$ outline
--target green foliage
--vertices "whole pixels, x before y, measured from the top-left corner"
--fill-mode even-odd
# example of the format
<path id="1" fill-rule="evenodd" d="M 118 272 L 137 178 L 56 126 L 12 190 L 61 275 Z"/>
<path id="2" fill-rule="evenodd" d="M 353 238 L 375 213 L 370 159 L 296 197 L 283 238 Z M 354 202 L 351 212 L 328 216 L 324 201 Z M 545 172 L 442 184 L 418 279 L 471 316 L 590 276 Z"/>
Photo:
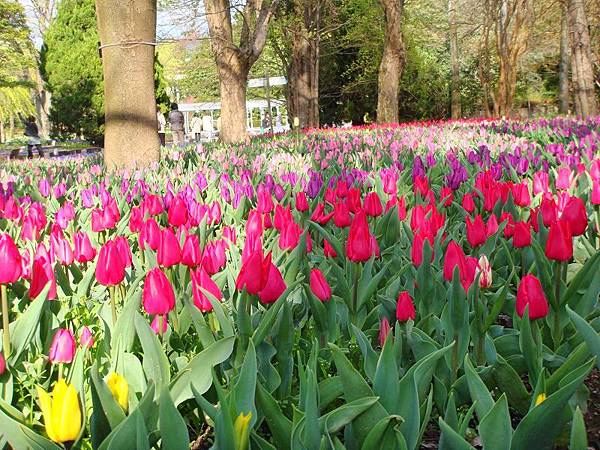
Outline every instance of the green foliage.
<path id="1" fill-rule="evenodd" d="M 59 5 L 56 18 L 45 33 L 40 62 L 41 70 L 52 96 L 50 119 L 52 123 L 52 134 L 61 138 L 66 138 L 81 135 L 94 142 L 102 141 L 104 116 L 102 67 L 98 47 L 99 39 L 96 26 L 95 0 L 63 0 Z"/>

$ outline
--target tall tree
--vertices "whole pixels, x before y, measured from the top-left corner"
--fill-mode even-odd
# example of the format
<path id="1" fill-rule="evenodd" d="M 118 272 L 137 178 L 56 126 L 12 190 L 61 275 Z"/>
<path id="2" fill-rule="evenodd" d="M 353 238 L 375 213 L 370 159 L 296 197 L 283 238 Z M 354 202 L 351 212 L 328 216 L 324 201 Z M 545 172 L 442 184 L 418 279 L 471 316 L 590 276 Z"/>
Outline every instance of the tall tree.
<path id="1" fill-rule="evenodd" d="M 494 97 L 494 113 L 498 116 L 511 116 L 515 95 L 519 59 L 525 51 L 531 28 L 531 23 L 533 16 L 531 0 L 494 0 L 496 46 L 499 64 L 499 74 Z"/>
<path id="2" fill-rule="evenodd" d="M 156 0 L 96 0 L 99 33 L 102 46 L 102 60 L 104 77 L 105 111 L 106 124 L 104 158 L 105 164 L 109 169 L 124 167 L 144 167 L 158 160 L 160 156 L 160 147 L 157 129 L 154 68 L 156 29 Z"/>
<path id="3" fill-rule="evenodd" d="M 587 16 L 586 15 L 584 0 L 567 0 L 568 9 L 571 49 L 572 75 L 572 80 L 575 103 L 575 109 L 577 114 L 585 117 L 598 114 L 598 102 L 595 94 L 593 69 Z"/>
<path id="4" fill-rule="evenodd" d="M 230 143 L 246 141 L 248 137 L 246 126 L 246 100 L 247 82 L 249 70 L 259 57 L 266 43 L 269 23 L 279 0 L 247 0 L 243 8 L 239 13 L 242 24 L 238 43 L 235 42 L 231 17 L 232 6 L 229 0 L 204 0 L 211 44 L 218 71 L 220 88 L 221 106 L 221 122 L 220 137 L 223 142 Z"/>
<path id="5" fill-rule="evenodd" d="M 290 50 L 286 51 L 277 44 L 277 40 L 273 40 L 276 49 L 286 69 L 288 82 L 287 89 L 287 100 L 288 114 L 290 118 L 298 118 L 300 128 L 313 128 L 319 126 L 319 71 L 320 39 L 322 31 L 321 15 L 324 1 L 320 0 L 290 0 L 282 4 L 277 19 L 281 33 L 285 38 L 285 44 Z"/>
<path id="6" fill-rule="evenodd" d="M 450 55 L 451 65 L 451 116 L 453 119 L 457 119 L 461 117 L 461 105 L 460 82 L 460 69 L 458 55 L 458 39 L 457 28 L 456 5 L 456 0 L 448 0 L 449 30 Z"/>
<path id="7" fill-rule="evenodd" d="M 566 0 L 561 0 L 561 20 L 560 43 L 559 79 L 559 112 L 566 115 L 569 111 L 569 77 L 569 60 L 570 56 L 569 39 L 568 12 Z"/>
<path id="8" fill-rule="evenodd" d="M 400 81 L 405 60 L 405 49 L 402 31 L 402 18 L 403 14 L 404 0 L 379 0 L 384 12 L 384 41 L 383 54 L 379 68 L 378 85 L 377 121 L 380 123 L 394 123 L 399 121 L 399 97 Z"/>

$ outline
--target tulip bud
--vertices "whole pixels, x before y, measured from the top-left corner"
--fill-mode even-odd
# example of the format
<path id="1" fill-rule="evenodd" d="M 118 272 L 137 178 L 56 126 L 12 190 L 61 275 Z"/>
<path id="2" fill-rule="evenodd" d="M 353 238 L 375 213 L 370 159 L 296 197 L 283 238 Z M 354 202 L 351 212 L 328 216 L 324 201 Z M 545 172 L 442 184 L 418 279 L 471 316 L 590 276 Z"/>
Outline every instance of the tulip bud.
<path id="1" fill-rule="evenodd" d="M 324 240 L 324 256 L 328 258 L 333 258 L 337 257 L 337 254 L 335 250 L 327 240 Z"/>
<path id="2" fill-rule="evenodd" d="M 486 226 L 480 214 L 478 214 L 473 222 L 472 222 L 470 217 L 467 217 L 466 222 L 466 228 L 467 240 L 472 247 L 476 247 L 486 242 L 487 236 L 487 231 Z"/>
<path id="3" fill-rule="evenodd" d="M 173 289 L 169 281 L 166 276 L 160 268 L 156 267 L 146 275 L 142 296 L 144 309 L 149 315 L 164 315 L 171 311 L 175 305 L 175 297 Z"/>
<path id="4" fill-rule="evenodd" d="M 181 263 L 181 251 L 179 243 L 174 233 L 171 229 L 167 228 L 162 231 L 160 237 L 160 244 L 158 249 L 157 260 L 159 265 L 163 267 L 169 267 Z"/>
<path id="5" fill-rule="evenodd" d="M 521 279 L 518 287 L 516 299 L 516 311 L 519 317 L 523 317 L 525 309 L 528 305 L 529 320 L 533 320 L 545 317 L 548 313 L 548 304 L 540 282 L 538 278 L 531 274 L 528 274 Z"/>
<path id="6" fill-rule="evenodd" d="M 84 326 L 80 334 L 79 343 L 82 348 L 91 348 L 94 344 L 94 339 L 90 329 L 86 326 Z"/>
<path id="7" fill-rule="evenodd" d="M 16 282 L 21 276 L 21 256 L 13 240 L 7 233 L 0 235 L 0 284 L 7 284 Z"/>
<path id="8" fill-rule="evenodd" d="M 546 243 L 545 253 L 548 258 L 549 259 L 557 261 L 569 261 L 573 256 L 573 240 L 570 229 L 570 224 L 563 220 L 559 220 L 551 224 Z"/>
<path id="9" fill-rule="evenodd" d="M 364 208 L 365 212 L 368 216 L 375 217 L 380 216 L 383 212 L 383 207 L 380 200 L 379 195 L 375 192 L 371 192 L 365 196 L 364 203 Z"/>
<path id="10" fill-rule="evenodd" d="M 271 261 L 269 256 L 269 261 L 270 263 L 267 272 L 267 277 L 264 286 L 258 294 L 259 300 L 263 303 L 267 304 L 275 302 L 283 293 L 287 287 L 279 270 Z"/>
<path id="11" fill-rule="evenodd" d="M 165 315 L 156 315 L 153 320 L 151 324 L 151 329 L 153 330 L 155 334 L 159 335 L 163 335 L 167 330 L 167 316 Z"/>
<path id="12" fill-rule="evenodd" d="M 124 377 L 112 371 L 108 376 L 106 381 L 107 385 L 111 392 L 113 396 L 117 402 L 126 413 L 128 409 L 128 394 L 129 390 L 127 381 Z"/>
<path id="13" fill-rule="evenodd" d="M 217 285 L 210 277 L 202 265 L 197 269 L 192 271 L 191 274 L 192 288 L 193 298 L 195 306 L 203 312 L 207 312 L 212 311 L 213 307 L 211 302 L 203 291 L 204 290 L 208 292 L 219 301 L 223 298 L 222 293 Z"/>
<path id="14" fill-rule="evenodd" d="M 405 322 L 409 320 L 414 320 L 416 316 L 415 308 L 411 297 L 407 291 L 402 291 L 399 295 L 397 302 L 396 315 L 397 320 L 401 322 Z"/>
<path id="15" fill-rule="evenodd" d="M 513 238 L 513 246 L 516 248 L 522 248 L 530 246 L 532 241 L 531 232 L 531 228 L 528 222 L 519 221 L 515 223 L 514 227 Z"/>
<path id="16" fill-rule="evenodd" d="M 585 205 L 582 199 L 577 197 L 571 197 L 568 201 L 564 208 L 560 218 L 569 222 L 571 231 L 573 236 L 581 236 L 585 231 L 588 224 L 588 219 Z"/>
<path id="17" fill-rule="evenodd" d="M 76 344 L 73 335 L 69 329 L 59 329 L 55 334 L 50 348 L 49 357 L 50 362 L 55 363 L 71 363 L 75 354 Z"/>
<path id="18" fill-rule="evenodd" d="M 119 249 L 118 245 L 114 240 L 109 240 L 101 247 L 99 255 L 97 265 L 95 270 L 96 280 L 101 284 L 105 286 L 114 286 L 120 284 L 125 277 L 125 272 L 126 262 L 123 260 L 122 253 Z"/>
<path id="19" fill-rule="evenodd" d="M 181 261 L 185 266 L 192 268 L 197 266 L 201 263 L 202 253 L 200 249 L 200 242 L 198 236 L 192 234 L 187 236 L 184 242 Z"/>
<path id="20" fill-rule="evenodd" d="M 305 191 L 301 191 L 296 194 L 296 197 L 295 204 L 297 211 L 302 212 L 306 211 L 309 209 L 309 205 L 307 199 Z"/>
<path id="21" fill-rule="evenodd" d="M 483 289 L 491 287 L 492 283 L 492 271 L 491 266 L 488 259 L 486 255 L 482 255 L 478 261 L 478 265 L 476 273 L 480 273 L 479 282 L 479 286 Z"/>
<path id="22" fill-rule="evenodd" d="M 174 227 L 178 227 L 186 223 L 188 218 L 188 214 L 187 207 L 184 201 L 178 196 L 174 198 L 169 207 L 168 214 L 168 223 Z"/>
<path id="23" fill-rule="evenodd" d="M 313 293 L 320 301 L 325 302 L 330 300 L 331 296 L 331 289 L 321 270 L 315 268 L 311 270 L 310 277 L 310 288 Z"/>
<path id="24" fill-rule="evenodd" d="M 247 450 L 249 441 L 249 426 L 251 421 L 252 415 L 251 411 L 248 414 L 240 413 L 236 419 L 234 423 L 234 444 L 235 450 Z M 298 126 L 295 124 L 296 128 Z"/>
<path id="25" fill-rule="evenodd" d="M 346 248 L 347 258 L 354 262 L 362 262 L 367 261 L 379 251 L 377 243 L 369 228 L 365 213 L 362 209 L 356 213 L 356 214 L 350 227 Z"/>
<path id="26" fill-rule="evenodd" d="M 384 348 L 383 347 L 391 329 L 390 324 L 388 318 L 384 316 L 380 321 L 379 342 L 381 348 Z"/>
<path id="27" fill-rule="evenodd" d="M 83 231 L 75 232 L 74 239 L 74 255 L 76 260 L 81 263 L 86 263 L 91 261 L 95 258 L 96 254 L 96 249 L 92 245 L 89 237 L 87 233 Z"/>
<path id="28" fill-rule="evenodd" d="M 59 443 L 74 441 L 79 435 L 81 428 L 81 422 L 82 416 L 77 392 L 73 384 L 67 384 L 64 379 L 60 379 L 55 384 L 51 395 L 47 393 L 44 389 L 38 386 L 37 390 L 44 421 L 45 428 L 49 438 L 53 441 Z"/>

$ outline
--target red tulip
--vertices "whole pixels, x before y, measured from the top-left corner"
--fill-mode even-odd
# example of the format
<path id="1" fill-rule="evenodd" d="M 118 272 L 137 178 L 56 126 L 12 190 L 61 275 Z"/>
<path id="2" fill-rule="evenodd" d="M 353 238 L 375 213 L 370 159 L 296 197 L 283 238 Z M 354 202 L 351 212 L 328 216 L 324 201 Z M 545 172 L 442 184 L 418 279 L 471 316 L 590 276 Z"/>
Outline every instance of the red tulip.
<path id="1" fill-rule="evenodd" d="M 50 283 L 50 287 L 47 298 L 49 300 L 55 299 L 57 295 L 56 285 L 56 281 L 53 267 L 50 261 L 50 258 L 43 244 L 39 244 L 38 248 L 34 257 L 29 294 L 30 299 L 35 299 L 42 291 L 48 283 Z"/>
<path id="2" fill-rule="evenodd" d="M 62 265 L 67 266 L 73 263 L 74 257 L 73 252 L 69 243 L 64 236 L 60 233 L 52 233 L 50 241 L 51 241 L 51 250 L 55 256 Z"/>
<path id="3" fill-rule="evenodd" d="M 336 187 L 335 193 L 338 198 L 345 198 L 348 194 L 348 186 L 345 180 L 338 180 Z"/>
<path id="4" fill-rule="evenodd" d="M 201 264 L 210 276 L 215 274 L 225 267 L 226 259 L 225 251 L 226 245 L 224 241 L 220 240 L 221 241 L 210 242 L 206 245 L 203 252 Z M 258 248 L 260 249 L 260 244 Z"/>
<path id="5" fill-rule="evenodd" d="M 95 273 L 97 282 L 105 286 L 114 286 L 121 283 L 125 277 L 125 262 L 116 242 L 112 240 L 108 240 L 102 247 L 99 254 Z"/>
<path id="6" fill-rule="evenodd" d="M 349 226 L 352 221 L 346 202 L 342 201 L 337 201 L 334 208 L 333 221 L 334 219 L 334 225 L 339 228 L 344 228 Z"/>
<path id="7" fill-rule="evenodd" d="M 529 319 L 532 320 L 545 317 L 548 313 L 548 304 L 540 282 L 538 278 L 531 274 L 528 274 L 521 279 L 518 287 L 516 299 L 516 310 L 519 317 L 523 317 L 525 307 L 528 306 Z"/>
<path id="8" fill-rule="evenodd" d="M 512 193 L 515 204 L 519 206 L 529 206 L 531 202 L 531 198 L 530 197 L 528 185 L 526 181 L 519 183 L 512 186 Z"/>
<path id="9" fill-rule="evenodd" d="M 360 210 L 356 214 L 350 227 L 346 248 L 347 257 L 352 261 L 357 262 L 363 262 L 368 260 L 375 255 L 378 250 L 377 244 L 373 235 L 371 234 L 364 210 Z"/>
<path id="10" fill-rule="evenodd" d="M 156 315 L 153 320 L 151 324 L 151 328 L 154 332 L 155 334 L 159 335 L 163 335 L 167 330 L 167 323 L 168 325 L 167 316 L 165 315 Z"/>
<path id="11" fill-rule="evenodd" d="M 568 222 L 562 220 L 558 220 L 550 226 L 548 237 L 546 242 L 545 253 L 548 258 L 549 259 L 557 261 L 569 261 L 573 256 L 573 240 L 570 229 L 570 226 Z"/>
<path id="12" fill-rule="evenodd" d="M 304 191 L 301 191 L 296 194 L 295 201 L 295 205 L 297 210 L 301 212 L 306 212 L 309 208 L 308 200 Z"/>
<path id="13" fill-rule="evenodd" d="M 184 242 L 181 259 L 182 264 L 190 268 L 196 267 L 200 264 L 202 257 L 202 253 L 200 249 L 200 242 L 198 236 L 193 234 L 191 235 L 187 235 Z"/>
<path id="14" fill-rule="evenodd" d="M 268 213 L 273 212 L 274 206 L 271 193 L 267 190 L 259 188 L 257 195 L 257 211 L 261 213 Z"/>
<path id="15" fill-rule="evenodd" d="M 263 288 L 267 282 L 271 263 L 271 253 L 263 258 L 262 250 L 258 250 L 251 253 L 247 261 L 243 263 L 236 281 L 236 289 L 241 290 L 245 288 L 248 293 L 252 295 L 258 294 Z"/>
<path id="16" fill-rule="evenodd" d="M 361 194 L 360 189 L 356 188 L 348 189 L 347 194 L 346 200 L 348 208 L 351 213 L 355 213 L 362 208 L 361 199 Z"/>
<path id="17" fill-rule="evenodd" d="M 236 244 L 237 240 L 237 236 L 235 228 L 228 226 L 224 226 L 222 232 L 223 238 L 230 242 L 234 244 Z"/>
<path id="18" fill-rule="evenodd" d="M 478 214 L 473 222 L 472 222 L 470 217 L 467 217 L 466 222 L 466 226 L 467 240 L 472 247 L 476 247 L 486 242 L 487 236 L 487 231 L 486 226 L 481 216 Z"/>
<path id="19" fill-rule="evenodd" d="M 329 213 L 325 214 L 325 203 L 319 203 L 311 215 L 311 220 L 320 224 L 324 225 L 329 222 L 329 221 L 333 216 L 334 212 L 333 211 Z"/>
<path id="20" fill-rule="evenodd" d="M 285 228 L 280 235 L 278 243 L 280 249 L 285 250 L 291 250 L 295 248 L 298 244 L 303 230 L 302 230 L 298 224 L 291 220 L 287 224 Z"/>
<path id="21" fill-rule="evenodd" d="M 273 222 L 274 226 L 277 230 L 281 232 L 285 229 L 289 222 L 294 220 L 289 206 L 286 208 L 280 205 L 276 205 L 274 214 L 274 218 Z"/>
<path id="22" fill-rule="evenodd" d="M 410 295 L 407 291 L 402 291 L 399 295 L 397 302 L 396 312 L 396 316 L 397 320 L 401 322 L 405 322 L 409 320 L 414 320 L 416 316 L 415 306 L 414 308 L 413 300 Z"/>
<path id="23" fill-rule="evenodd" d="M 513 236 L 515 222 L 513 216 L 509 213 L 504 211 L 501 215 L 501 222 L 506 222 L 505 226 L 503 231 L 504 237 L 509 238 Z"/>
<path id="24" fill-rule="evenodd" d="M 475 205 L 472 194 L 470 193 L 466 193 L 463 197 L 462 202 L 462 206 L 465 211 L 469 213 L 472 213 L 475 209 Z"/>
<path id="25" fill-rule="evenodd" d="M 131 250 L 129 244 L 127 240 L 124 236 L 119 236 L 114 239 L 122 259 L 125 264 L 125 268 L 131 267 L 132 263 L 132 258 L 133 258 Z"/>
<path id="26" fill-rule="evenodd" d="M 141 207 L 133 207 L 131 209 L 129 223 L 129 227 L 131 232 L 140 232 L 143 226 L 144 222 L 144 213 Z"/>
<path id="27" fill-rule="evenodd" d="M 96 249 L 92 245 L 89 237 L 87 233 L 83 231 L 75 232 L 74 239 L 74 256 L 76 260 L 80 263 L 86 263 L 91 261 L 95 258 L 96 254 Z"/>
<path id="28" fill-rule="evenodd" d="M 213 307 L 203 290 L 207 291 L 218 300 L 222 300 L 222 293 L 214 281 L 210 277 L 201 265 L 200 267 L 192 271 L 191 274 L 193 297 L 195 306 L 203 312 L 207 312 L 212 311 Z"/>
<path id="29" fill-rule="evenodd" d="M 259 299 L 262 303 L 269 304 L 275 302 L 283 293 L 286 289 L 286 285 L 280 272 L 276 266 L 271 262 L 269 256 L 269 266 L 267 270 L 267 277 L 264 286 L 258 294 Z"/>
<path id="30" fill-rule="evenodd" d="M 364 208 L 365 212 L 368 216 L 375 217 L 380 216 L 383 212 L 383 207 L 380 198 L 376 192 L 371 192 L 365 196 L 364 203 Z"/>
<path id="31" fill-rule="evenodd" d="M 0 284 L 7 284 L 16 282 L 21 276 L 22 272 L 21 268 L 22 264 L 21 256 L 12 238 L 7 234 L 2 234 L 0 237 Z"/>
<path id="32" fill-rule="evenodd" d="M 145 198 L 144 204 L 144 209 L 149 215 L 154 216 L 161 214 L 163 211 L 163 204 L 161 198 L 155 195 L 150 195 Z"/>
<path id="33" fill-rule="evenodd" d="M 49 352 L 49 360 L 53 363 L 71 363 L 75 354 L 76 346 L 75 340 L 70 330 L 66 329 L 59 329 L 55 334 Z"/>
<path id="34" fill-rule="evenodd" d="M 187 222 L 188 218 L 188 212 L 187 207 L 184 201 L 177 195 L 171 202 L 169 206 L 168 215 L 168 223 L 173 227 L 178 227 L 183 225 Z"/>
<path id="35" fill-rule="evenodd" d="M 140 249 L 145 249 L 147 244 L 150 249 L 155 250 L 159 249 L 161 236 L 161 231 L 155 219 L 151 218 L 146 221 L 142 227 L 139 237 Z"/>
<path id="36" fill-rule="evenodd" d="M 2 376 L 6 369 L 6 364 L 5 359 L 1 351 L 0 353 L 0 376 Z"/>
<path id="37" fill-rule="evenodd" d="M 492 213 L 488 219 L 486 226 L 486 231 L 487 237 L 489 237 L 497 233 L 499 227 L 496 216 Z"/>
<path id="38" fill-rule="evenodd" d="M 455 242 L 451 241 L 448 246 L 444 258 L 444 265 L 443 269 L 444 279 L 448 281 L 452 281 L 455 267 L 458 267 L 459 271 L 460 281 L 465 291 L 468 291 L 475 278 L 476 271 L 478 266 L 478 262 L 476 258 L 464 256 L 465 255 L 461 247 Z"/>
<path id="39" fill-rule="evenodd" d="M 178 239 L 170 228 L 162 230 L 160 237 L 160 244 L 158 249 L 157 260 L 159 265 L 163 267 L 170 267 L 180 263 L 181 261 L 181 251 Z"/>
<path id="40" fill-rule="evenodd" d="M 577 197 L 571 197 L 564 208 L 561 216 L 561 220 L 566 220 L 570 225 L 571 231 L 573 236 L 578 236 L 584 233 L 588 224 L 588 220 L 585 205 L 582 199 Z"/>
<path id="41" fill-rule="evenodd" d="M 522 248 L 530 246 L 532 241 L 530 224 L 527 222 L 520 221 L 515 223 L 514 227 L 513 238 L 513 246 L 516 248 Z"/>
<path id="42" fill-rule="evenodd" d="M 600 205 L 600 180 L 595 180 L 593 183 L 592 191 L 591 196 L 591 201 L 592 205 Z"/>
<path id="43" fill-rule="evenodd" d="M 333 258 L 337 257 L 337 254 L 335 250 L 327 240 L 324 240 L 324 256 Z"/>
<path id="44" fill-rule="evenodd" d="M 164 315 L 171 311 L 175 306 L 175 296 L 171 284 L 166 276 L 160 268 L 156 267 L 146 275 L 143 289 L 142 298 L 145 311 L 151 315 Z"/>
<path id="45" fill-rule="evenodd" d="M 553 194 L 548 193 L 543 194 L 540 206 L 540 211 L 542 215 L 542 219 L 544 226 L 548 227 L 557 220 L 558 211 L 557 210 L 557 206 L 552 195 Z"/>
<path id="46" fill-rule="evenodd" d="M 310 288 L 313 293 L 317 298 L 323 302 L 329 301 L 331 297 L 331 288 L 328 283 L 323 274 L 319 269 L 315 268 L 311 270 L 310 277 Z"/>

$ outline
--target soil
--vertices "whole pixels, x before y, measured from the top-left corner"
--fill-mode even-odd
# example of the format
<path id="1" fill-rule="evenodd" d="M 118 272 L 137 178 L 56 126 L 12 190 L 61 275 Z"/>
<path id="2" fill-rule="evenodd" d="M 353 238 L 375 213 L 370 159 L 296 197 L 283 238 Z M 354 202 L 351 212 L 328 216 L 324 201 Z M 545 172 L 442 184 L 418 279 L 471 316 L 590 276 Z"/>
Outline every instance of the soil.
<path id="1" fill-rule="evenodd" d="M 584 417 L 586 428 L 588 435 L 588 447 L 595 449 L 600 449 L 600 369 L 594 368 L 586 380 L 585 383 L 589 390 L 588 409 Z"/>

